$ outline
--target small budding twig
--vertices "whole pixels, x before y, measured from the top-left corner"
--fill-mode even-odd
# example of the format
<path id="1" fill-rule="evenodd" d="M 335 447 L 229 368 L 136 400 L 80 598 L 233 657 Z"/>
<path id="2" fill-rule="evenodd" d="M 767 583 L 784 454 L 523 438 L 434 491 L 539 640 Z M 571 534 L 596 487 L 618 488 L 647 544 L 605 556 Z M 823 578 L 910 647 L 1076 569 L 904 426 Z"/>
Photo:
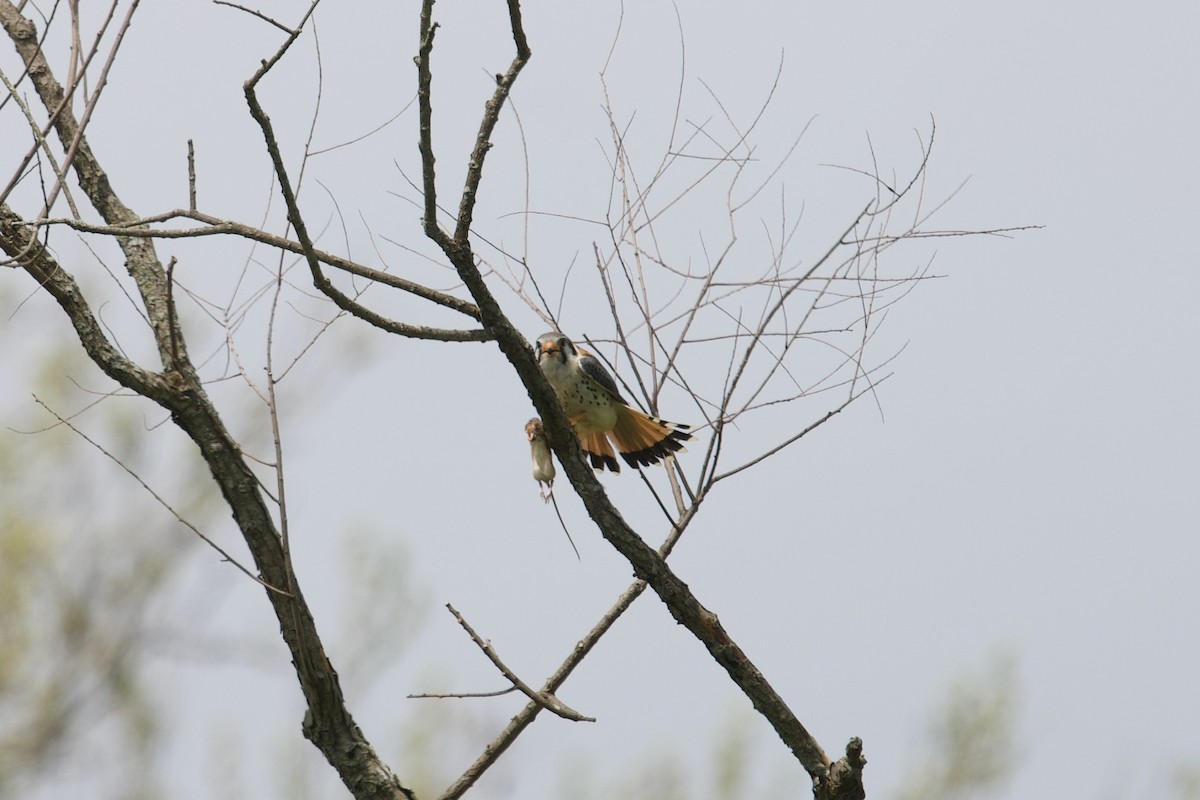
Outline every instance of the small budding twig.
<path id="1" fill-rule="evenodd" d="M 187 140 L 187 151 L 188 176 L 189 186 L 189 209 L 192 213 L 197 211 L 196 177 L 195 166 L 195 156 L 193 139 Z"/>
<path id="2" fill-rule="evenodd" d="M 168 328 L 172 361 L 170 368 L 175 369 L 179 363 L 179 356 L 177 338 L 178 321 L 175 306 L 173 273 L 178 259 L 172 255 L 166 268 Z"/>

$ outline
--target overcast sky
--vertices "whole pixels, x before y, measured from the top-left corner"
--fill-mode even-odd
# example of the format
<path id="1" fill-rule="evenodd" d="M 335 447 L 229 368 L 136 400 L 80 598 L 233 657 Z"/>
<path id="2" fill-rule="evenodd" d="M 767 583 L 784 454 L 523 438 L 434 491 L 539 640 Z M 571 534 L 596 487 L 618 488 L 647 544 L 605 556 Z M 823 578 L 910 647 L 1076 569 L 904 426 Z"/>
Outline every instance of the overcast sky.
<path id="1" fill-rule="evenodd" d="M 532 209 L 596 219 L 609 202 L 601 71 L 612 48 L 607 90 L 634 151 L 651 159 L 665 144 L 684 66 L 681 117 L 693 123 L 722 116 L 714 95 L 737 121 L 752 120 L 779 74 L 775 95 L 753 138 L 765 172 L 809 126 L 772 191 L 743 223 L 748 258 L 765 252 L 758 219 L 777 222 L 781 201 L 806 214 L 800 252 L 821 252 L 872 195 L 866 182 L 828 164 L 871 168 L 871 145 L 884 172 L 907 173 L 937 120 L 926 194 L 932 204 L 961 189 L 931 223 L 941 230 L 1043 225 L 1008 238 L 951 239 L 888 256 L 897 275 L 934 256 L 929 280 L 893 309 L 876 343 L 881 356 L 903 349 L 878 392 L 708 503 L 671 562 L 832 755 L 854 734 L 864 739 L 870 797 L 894 797 L 923 751 L 922 736 L 950 685 L 1008 657 L 1016 667 L 1019 763 L 1003 797 L 1166 797 L 1172 769 L 1200 764 L 1200 587 L 1199 260 L 1195 254 L 1200 6 L 1190 3 L 912 3 L 680 2 L 650 1 L 624 8 L 615 3 L 526 3 L 525 19 L 534 56 L 513 95 L 527 141 Z M 293 537 L 297 566 L 321 627 L 350 627 L 334 565 L 347 528 L 363 526 L 404 551 L 430 609 L 414 641 L 367 686 L 347 680 L 347 698 L 365 732 L 391 757 L 402 718 L 419 712 L 410 691 L 498 689 L 502 681 L 440 605 L 452 602 L 530 683 L 540 683 L 630 581 L 630 569 L 599 537 L 564 484 L 558 499 L 583 557 L 577 562 L 529 476 L 522 426 L 533 409 L 494 346 L 414 343 L 380 335 L 344 319 L 320 347 L 366 346 L 367 358 L 309 396 L 284 396 Z M 253 221 L 271 192 L 261 142 L 244 111 L 240 84 L 278 41 L 275 30 L 228 8 L 171 2 L 141 9 L 90 135 L 127 201 L 143 214 L 182 205 L 182 142 L 197 141 L 203 206 Z M 479 797 L 556 798 L 559 769 L 585 762 L 604 783 L 669 752 L 700 770 L 710 746 L 749 703 L 649 593 L 611 632 L 559 695 L 597 724 L 540 719 L 477 790 Z M 415 92 L 416 9 L 328 3 L 316 14 L 325 83 L 315 148 L 367 133 L 404 107 Z M 416 118 L 412 108 L 377 136 L 310 162 L 313 215 L 330 214 L 321 181 L 347 218 L 352 255 L 374 264 L 367 230 L 426 253 L 403 172 L 416 177 Z M 155 671 L 180 722 L 168 755 L 202 798 L 213 760 L 188 758 L 188 748 L 251 717 L 300 724 L 299 692 L 280 647 L 274 665 L 244 669 L 166 660 Z M 489 81 L 511 58 L 501 2 L 438 3 L 435 109 L 443 192 L 455 192 Z M 525 165 L 511 114 L 494 137 L 476 229 L 528 257 L 533 271 L 556 282 L 574 258 L 588 266 L 595 227 L 537 218 L 522 242 Z M 304 38 L 288 67 L 266 81 L 266 100 L 295 157 L 314 107 L 312 38 Z M 212 634 L 276 636 L 260 590 L 225 576 Z M 583 277 L 568 285 L 562 319 L 567 333 L 604 337 L 605 301 Z M 656 544 L 665 532 L 634 475 L 604 478 L 634 526 Z M 757 764 L 804 789 L 806 778 L 764 722 L 751 722 Z M 480 730 L 448 759 L 463 766 L 520 706 L 509 697 L 479 702 Z M 681 258 L 699 258 L 699 239 L 721 220 L 698 213 L 666 227 Z M 393 270 L 437 276 L 409 252 L 376 240 Z M 661 414 L 688 422 L 693 408 L 666 394 Z M 512 302 L 513 315 L 534 339 L 545 324 Z M 327 787 L 337 785 L 312 748 L 304 752 Z M 747 430 L 746 453 L 778 431 Z M 270 12 L 294 21 L 299 4 L 278 2 Z M 248 769 L 245 777 L 266 793 L 279 786 Z M 195 569 L 223 575 L 230 568 L 209 557 Z"/>

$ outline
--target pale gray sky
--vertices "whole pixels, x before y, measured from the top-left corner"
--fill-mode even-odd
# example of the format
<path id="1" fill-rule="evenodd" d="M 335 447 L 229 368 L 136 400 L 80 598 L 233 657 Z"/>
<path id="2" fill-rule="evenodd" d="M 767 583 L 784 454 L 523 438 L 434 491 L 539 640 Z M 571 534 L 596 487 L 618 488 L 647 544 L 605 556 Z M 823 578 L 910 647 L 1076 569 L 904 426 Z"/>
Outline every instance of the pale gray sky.
<path id="1" fill-rule="evenodd" d="M 1020 2 L 1003 4 L 901 3 L 679 3 L 686 56 L 681 118 L 692 123 L 721 117 L 702 79 L 738 121 L 752 119 L 779 71 L 777 94 L 753 137 L 765 173 L 812 122 L 773 190 L 742 223 L 746 259 L 765 257 L 760 219 L 778 221 L 783 185 L 791 215 L 804 206 L 802 253 L 819 253 L 870 197 L 866 182 L 824 164 L 870 167 L 869 135 L 883 170 L 907 174 L 932 115 L 938 126 L 926 194 L 932 205 L 971 179 L 930 224 L 945 229 L 1043 225 L 1014 237 L 938 241 L 930 280 L 894 308 L 878 340 L 878 355 L 904 348 L 874 404 L 867 399 L 746 479 L 732 480 L 708 503 L 671 561 L 832 755 L 854 734 L 864 738 L 870 797 L 894 797 L 913 763 L 930 717 L 951 682 L 1011 655 L 1019 686 L 1018 767 L 1003 797 L 1165 797 L 1170 769 L 1200 761 L 1200 636 L 1200 426 L 1197 421 L 1200 264 L 1190 241 L 1196 203 L 1200 7 L 1190 3 Z M 368 736 L 392 755 L 401 720 L 420 711 L 404 694 L 430 689 L 489 690 L 502 683 L 440 605 L 451 601 L 531 683 L 540 683 L 629 582 L 629 568 L 595 533 L 565 485 L 558 498 L 584 559 L 577 563 L 529 476 L 522 424 L 533 413 L 524 392 L 492 345 L 427 344 L 368 334 L 346 319 L 323 347 L 369 338 L 369 359 L 313 397 L 284 397 L 295 560 L 318 620 L 333 641 L 347 621 L 334 568 L 344 529 L 362 523 L 403 546 L 432 608 L 412 645 L 367 689 L 347 680 L 347 699 Z M 183 141 L 198 144 L 202 207 L 255 221 L 270 191 L 262 143 L 244 110 L 240 84 L 277 41 L 274 30 L 225 7 L 169 2 L 141 9 L 90 136 L 128 202 L 145 214 L 184 204 Z M 583 762 L 605 782 L 660 754 L 676 753 L 698 771 L 723 726 L 749 703 L 648 593 L 560 692 L 563 701 L 600 719 L 591 725 L 541 719 L 471 797 L 555 798 L 562 767 Z M 622 11 L 617 3 L 528 3 L 524 15 L 534 55 L 514 95 L 529 150 L 532 209 L 593 218 L 603 214 L 609 187 L 601 73 Z M 401 109 L 415 91 L 416 8 L 330 3 L 317 13 L 325 84 L 315 146 L 327 146 L 367 132 Z M 235 728 L 252 748 L 257 721 L 300 723 L 300 697 L 280 646 L 259 670 L 165 660 L 154 672 L 179 721 L 168 751 L 183 797 L 203 797 L 214 760 L 188 751 L 217 731 Z M 365 229 L 422 251 L 412 191 L 392 162 L 416 177 L 416 120 L 413 108 L 378 136 L 311 161 L 307 187 L 315 219 L 332 213 L 321 180 L 346 216 L 352 255 L 374 259 Z M 501 3 L 440 3 L 435 63 L 435 120 L 443 193 L 456 191 L 489 81 L 511 58 Z M 666 143 L 682 65 L 675 6 L 657 1 L 628 4 L 608 76 L 609 97 L 647 169 Z M 551 281 L 578 257 L 562 316 L 567 333 L 603 336 L 606 309 L 588 270 L 598 228 L 538 217 L 529 225 L 528 262 Z M 504 117 L 486 171 L 477 229 L 521 253 L 525 169 L 512 115 Z M 264 95 L 295 159 L 314 106 L 312 38 L 305 38 Z M 258 589 L 230 575 L 209 632 L 273 639 L 276 626 Z M 699 237 L 720 235 L 720 201 L 663 224 L 674 254 L 700 260 Z M 663 527 L 633 475 L 604 479 L 636 528 L 657 543 Z M 764 723 L 752 722 L 757 763 L 803 787 L 807 779 Z M 450 760 L 464 765 L 519 706 L 512 698 L 476 702 L 487 723 Z M 393 270 L 436 276 L 413 255 L 379 241 Z M 906 274 L 936 249 L 895 250 L 889 268 Z M 314 748 L 305 749 L 325 792 L 338 784 Z M 202 266 L 228 281 L 244 251 Z M 666 396 L 662 415 L 693 422 L 682 399 Z M 531 340 L 546 326 L 511 304 Z M 278 784 L 247 767 L 245 778 L 268 795 Z M 745 430 L 747 453 L 776 431 Z M 269 12 L 291 20 L 300 4 L 275 2 Z M 223 575 L 230 569 L 210 557 L 195 568 Z M 394 314 L 407 307 L 373 291 Z"/>

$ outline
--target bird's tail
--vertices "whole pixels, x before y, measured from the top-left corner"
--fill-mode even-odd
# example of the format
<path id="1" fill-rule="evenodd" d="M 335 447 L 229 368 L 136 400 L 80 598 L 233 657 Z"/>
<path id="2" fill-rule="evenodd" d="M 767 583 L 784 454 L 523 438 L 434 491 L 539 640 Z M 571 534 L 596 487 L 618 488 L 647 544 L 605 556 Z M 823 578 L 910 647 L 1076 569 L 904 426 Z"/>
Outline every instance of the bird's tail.
<path id="1" fill-rule="evenodd" d="M 691 434 L 687 432 L 690 426 L 666 421 L 647 415 L 630 406 L 618 406 L 617 422 L 610 434 L 622 458 L 632 467 L 647 466 L 657 463 L 663 458 L 676 452 L 686 452 L 683 442 L 691 438 Z M 597 466 L 593 457 L 593 466 Z"/>
<path id="2" fill-rule="evenodd" d="M 577 431 L 581 448 L 588 456 L 591 466 L 598 471 L 606 468 L 614 472 L 620 472 L 620 467 L 612 447 L 605 434 L 601 432 L 582 433 Z"/>

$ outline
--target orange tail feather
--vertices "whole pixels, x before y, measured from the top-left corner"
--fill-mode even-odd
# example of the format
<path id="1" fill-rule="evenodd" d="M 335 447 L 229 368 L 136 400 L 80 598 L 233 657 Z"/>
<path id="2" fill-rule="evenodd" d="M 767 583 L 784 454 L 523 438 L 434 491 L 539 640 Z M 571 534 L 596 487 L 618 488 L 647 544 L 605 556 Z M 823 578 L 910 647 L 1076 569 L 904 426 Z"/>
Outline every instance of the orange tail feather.
<path id="1" fill-rule="evenodd" d="M 685 452 L 683 442 L 691 438 L 691 434 L 687 432 L 689 426 L 665 421 L 647 415 L 631 407 L 619 407 L 616 424 L 611 433 L 617 450 L 625 461 L 632 467 L 647 466 L 657 463 L 663 458 L 676 452 Z"/>
<path id="2" fill-rule="evenodd" d="M 597 470 L 609 469 L 615 473 L 619 473 L 620 467 L 612 447 L 604 433 L 599 432 L 581 433 L 577 432 L 581 447 L 588 457 L 592 467 Z"/>

